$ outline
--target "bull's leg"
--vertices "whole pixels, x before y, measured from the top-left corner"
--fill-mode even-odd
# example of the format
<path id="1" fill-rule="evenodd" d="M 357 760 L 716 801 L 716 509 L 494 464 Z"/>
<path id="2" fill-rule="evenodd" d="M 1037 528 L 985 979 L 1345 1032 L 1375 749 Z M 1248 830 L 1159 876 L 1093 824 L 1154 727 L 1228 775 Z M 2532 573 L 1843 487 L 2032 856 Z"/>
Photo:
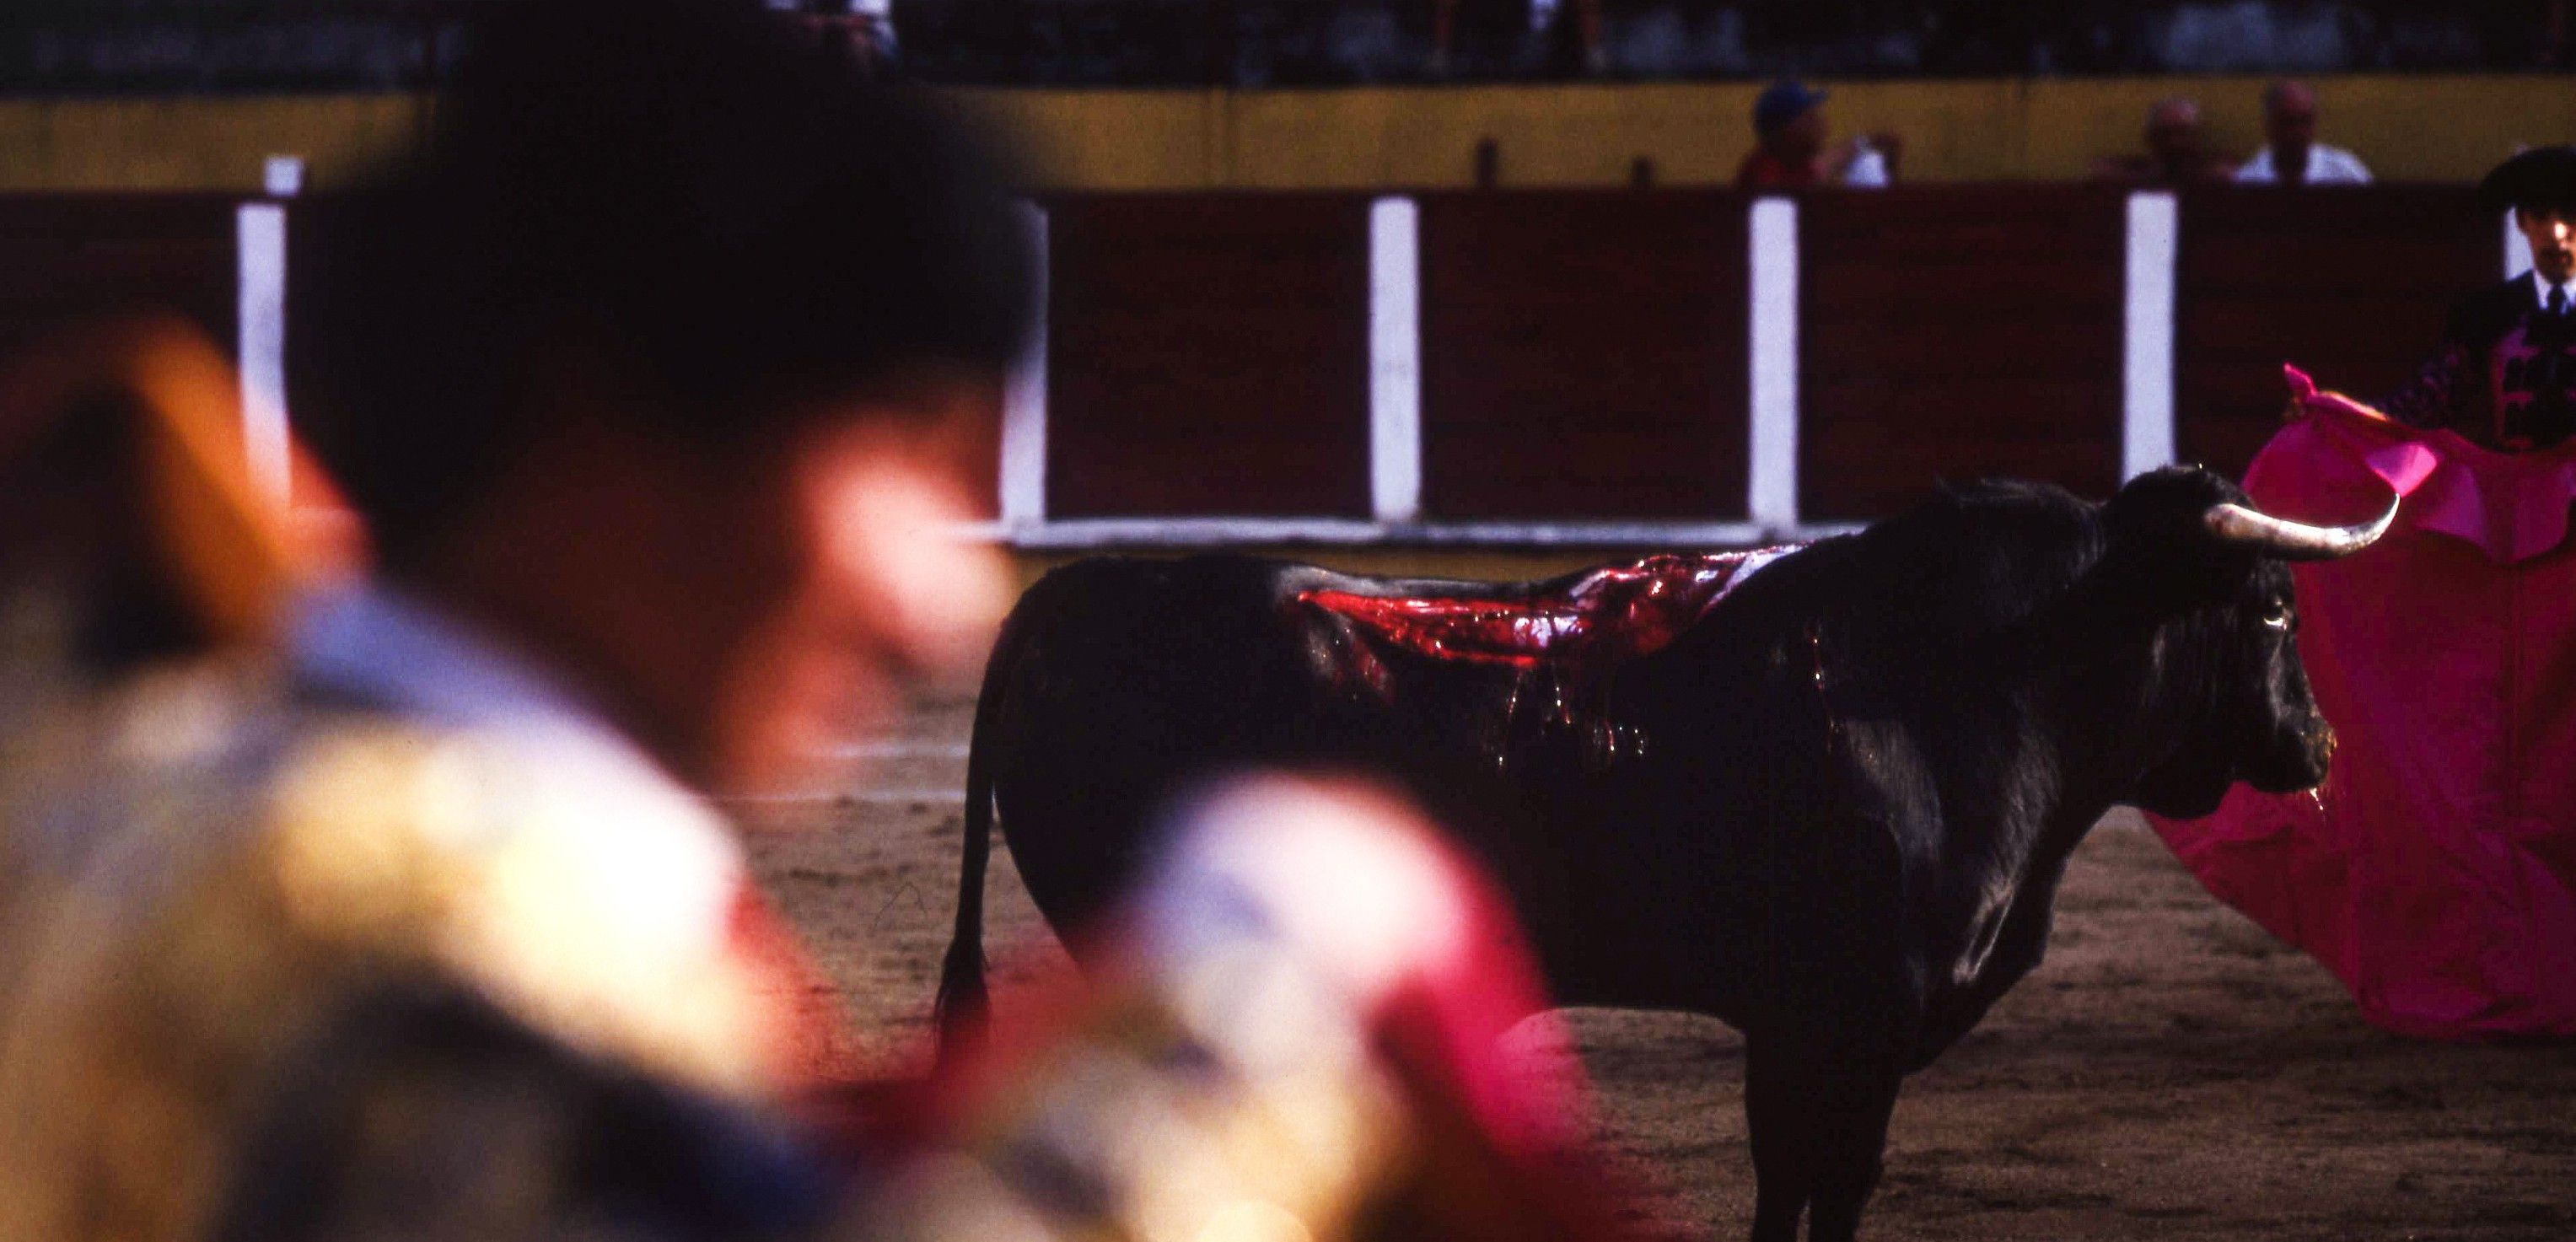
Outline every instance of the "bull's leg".
<path id="1" fill-rule="evenodd" d="M 1848 1242 L 1856 1236 L 1862 1211 L 1880 1179 L 1889 1120 L 1903 1078 L 1900 1070 L 1863 1063 L 1844 1068 L 1818 1102 L 1816 1172 L 1810 1207 L 1810 1239 L 1814 1242 Z"/>
<path id="2" fill-rule="evenodd" d="M 1754 1034 L 1748 1038 L 1745 1101 L 1757 1182 L 1754 1242 L 1796 1242 L 1801 1216 L 1807 1216 L 1811 1242 L 1847 1242 L 1855 1236 L 1862 1208 L 1877 1184 L 1887 1129 L 1902 1073 L 1874 1055 L 1834 1050 L 1835 1041 L 1804 1031 Z"/>
<path id="3" fill-rule="evenodd" d="M 1756 1173 L 1756 1205 L 1752 1236 L 1754 1242 L 1796 1242 L 1800 1223 L 1815 1187 L 1813 1116 L 1810 1112 L 1811 1073 L 1795 1049 L 1779 1038 L 1748 1034 L 1745 1099 L 1750 1146 Z"/>

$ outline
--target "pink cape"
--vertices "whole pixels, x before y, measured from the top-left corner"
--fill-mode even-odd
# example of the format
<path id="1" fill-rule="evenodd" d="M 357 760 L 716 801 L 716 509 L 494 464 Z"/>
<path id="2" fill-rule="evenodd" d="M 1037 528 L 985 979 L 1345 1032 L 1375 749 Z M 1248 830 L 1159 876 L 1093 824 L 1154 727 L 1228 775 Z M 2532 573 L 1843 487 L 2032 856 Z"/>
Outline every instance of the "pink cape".
<path id="1" fill-rule="evenodd" d="M 2482 449 L 2449 432 L 2423 432 L 2388 422 L 2290 368 L 2290 385 L 2307 415 L 2276 434 L 2249 469 L 2245 486 L 2265 511 L 2314 521 L 2355 522 L 2384 508 L 2392 489 L 2406 497 L 2394 530 L 2374 549 L 2346 561 L 2296 567 L 2302 651 L 2319 703 L 2341 742 L 2327 784 L 2315 795 L 2270 796 L 2239 785 L 2213 817 L 2183 822 L 2149 816 L 2163 839 L 2213 893 L 2322 962 L 2351 989 L 2366 1020 L 2396 1033 L 2433 1038 L 2576 1035 L 2576 551 L 2565 547 L 2576 484 L 2576 446 L 2514 456 Z"/>

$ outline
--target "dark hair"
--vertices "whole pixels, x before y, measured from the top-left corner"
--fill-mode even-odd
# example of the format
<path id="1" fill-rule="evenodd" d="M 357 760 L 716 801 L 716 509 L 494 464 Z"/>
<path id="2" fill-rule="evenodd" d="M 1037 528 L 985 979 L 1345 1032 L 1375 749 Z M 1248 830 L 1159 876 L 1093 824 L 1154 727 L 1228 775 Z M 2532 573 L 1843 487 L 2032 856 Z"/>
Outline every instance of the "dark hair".
<path id="1" fill-rule="evenodd" d="M 794 396 L 863 388 L 942 364 L 997 371 L 1022 343 L 1032 285 L 1028 244 L 988 147 L 933 101 L 835 65 L 765 12 L 733 0 L 521 0 L 478 27 L 424 152 L 341 203 L 316 202 L 297 260 L 299 407 L 314 441 L 395 565 L 429 541 L 507 462 L 539 418 L 527 392 L 566 347 L 590 352 L 651 398 L 617 412 L 714 445 L 744 444 L 772 430 Z"/>

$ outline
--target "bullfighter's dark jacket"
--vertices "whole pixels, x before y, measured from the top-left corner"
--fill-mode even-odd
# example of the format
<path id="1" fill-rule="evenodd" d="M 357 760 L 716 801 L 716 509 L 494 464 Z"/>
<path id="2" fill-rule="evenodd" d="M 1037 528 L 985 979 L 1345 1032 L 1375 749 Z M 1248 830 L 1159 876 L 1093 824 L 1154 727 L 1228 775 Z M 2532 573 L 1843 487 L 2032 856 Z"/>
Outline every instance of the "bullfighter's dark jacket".
<path id="1" fill-rule="evenodd" d="M 2576 434 L 2576 307 L 2554 315 L 2542 303 L 2538 282 L 2526 274 L 2466 297 L 2452 312 L 2441 350 L 2421 367 L 2413 379 L 2379 406 L 2392 417 L 2413 427 L 2449 429 L 2485 447 L 2513 452 L 2549 448 Z"/>

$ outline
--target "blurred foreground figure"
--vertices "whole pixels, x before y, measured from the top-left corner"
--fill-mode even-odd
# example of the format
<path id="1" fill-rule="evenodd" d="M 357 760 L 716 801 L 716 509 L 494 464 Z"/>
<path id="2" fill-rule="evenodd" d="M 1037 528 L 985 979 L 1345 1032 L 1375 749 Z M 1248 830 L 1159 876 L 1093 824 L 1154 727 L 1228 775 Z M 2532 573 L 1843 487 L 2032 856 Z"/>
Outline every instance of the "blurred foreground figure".
<path id="1" fill-rule="evenodd" d="M 319 255 L 316 443 L 375 539 L 382 579 L 313 600 L 287 637 L 285 676 L 144 718 L 76 714 L 12 739 L 0 802 L 20 870 L 0 922 L 0 1237 L 160 1239 L 203 1235 L 276 1106 L 357 1000 L 395 979 L 429 978 L 473 999 L 540 1046 L 686 1096 L 750 1107 L 837 1079 L 846 1053 L 789 941 L 747 887 L 738 843 L 703 795 L 776 785 L 890 701 L 896 674 L 973 652 L 1004 601 L 997 559 L 944 536 L 970 510 L 961 474 L 1023 331 L 1029 266 L 1014 209 L 966 138 L 919 100 L 859 83 L 751 7 L 708 0 L 531 0 L 482 30 L 425 157 L 359 197 Z M 421 1237 L 446 1203 L 416 1184 Z"/>
<path id="2" fill-rule="evenodd" d="M 962 475 L 1023 329 L 1029 266 L 1015 213 L 962 135 L 914 99 L 865 87 L 744 7 L 687 0 L 531 0 L 484 31 L 427 157 L 357 199 L 320 248 L 318 442 L 372 536 L 381 578 L 315 594 L 288 628 L 244 627 L 245 672 L 207 694 L 130 711 L 38 711 L 14 719 L 0 783 L 0 1237 L 54 1240 L 810 1239 L 839 1237 L 1592 1238 L 1600 1197 L 1569 1153 L 1577 1101 L 1498 1056 L 1495 1039 L 1537 1000 L 1504 920 L 1403 812 L 1366 796 L 1270 782 L 1209 803 L 1139 916 L 1109 991 L 932 1090 L 916 1127 L 891 1110 L 864 1151 L 822 1151 L 788 1126 L 844 1081 L 846 1049 L 792 943 L 745 884 L 740 847 L 705 795 L 778 786 L 889 703 L 896 674 L 973 654 L 1003 600 L 994 556 L 946 541 L 967 510 Z M 213 595 L 265 620 L 285 590 L 255 573 Z M 72 575 L 115 563 L 110 544 L 57 558 Z M 260 557 L 239 547 L 201 563 L 239 575 Z M 1010 1235 L 960 1208 L 1037 1222 Z M 846 1163 L 884 1174 L 842 1185 Z"/>
<path id="3" fill-rule="evenodd" d="M 248 1116 L 215 1218 L 201 1235 L 215 1242 L 528 1242 L 613 1238 L 620 1242 L 786 1242 L 830 1237 L 839 1200 L 835 1179 L 773 1118 L 552 1041 L 451 980 L 391 975 L 349 992 L 318 1020 Z"/>
<path id="4" fill-rule="evenodd" d="M 1585 1103 L 1570 1080 L 1518 1060 L 1499 1042 L 1519 1019 L 1546 1004 L 1504 900 L 1401 804 L 1358 789 L 1269 776 L 1239 780 L 1183 806 L 1177 833 L 1132 909 L 1103 935 L 1087 993 L 1062 998 L 1053 1017 L 1006 1034 L 951 1078 L 930 1112 L 928 1156 L 896 1166 L 871 1212 L 866 1237 L 917 1242 L 969 1239 L 1600 1239 L 1620 1236 L 1597 1174 L 1578 1157 Z"/>
<path id="5" fill-rule="evenodd" d="M 199 329 L 176 318 L 140 312 L 68 322 L 0 357 L 0 610 L 0 728 L 64 700 L 96 694 L 141 671 L 273 640 L 289 590 L 316 568 L 294 544 L 270 498 L 256 494 L 244 457 L 236 375 Z"/>
<path id="6" fill-rule="evenodd" d="M 323 550 L 297 539 L 284 508 L 255 485 L 246 461 L 237 375 L 196 325 L 161 313 L 130 311 L 64 319 L 0 358 L 0 798 L 25 792 L 31 781 L 87 771 L 103 738 L 128 748 L 147 748 L 190 735 L 235 698 L 272 675 L 269 660 L 292 592 L 334 570 Z M 87 844 L 80 835 L 15 822 L 0 830 L 0 918 L 28 917 L 52 898 Z M 0 951 L 0 998 L 15 964 Z"/>

